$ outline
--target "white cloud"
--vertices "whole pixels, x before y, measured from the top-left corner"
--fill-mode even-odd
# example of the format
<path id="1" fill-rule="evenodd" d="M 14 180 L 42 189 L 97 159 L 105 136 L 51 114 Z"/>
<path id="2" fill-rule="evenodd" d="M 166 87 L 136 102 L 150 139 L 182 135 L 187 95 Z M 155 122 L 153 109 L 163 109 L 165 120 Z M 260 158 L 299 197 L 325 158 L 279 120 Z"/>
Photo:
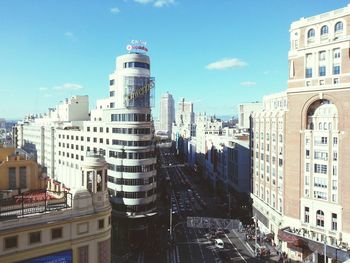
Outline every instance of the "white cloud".
<path id="1" fill-rule="evenodd" d="M 120 13 L 120 9 L 118 7 L 114 7 L 110 9 L 110 11 L 112 14 L 116 14 Z"/>
<path id="2" fill-rule="evenodd" d="M 247 63 L 243 61 L 236 58 L 225 58 L 223 59 L 209 64 L 205 67 L 209 70 L 222 70 L 232 68 L 236 68 L 245 66 L 249 65 Z"/>
<path id="3" fill-rule="evenodd" d="M 64 36 L 68 39 L 72 40 L 73 41 L 77 40 L 77 39 L 73 32 L 68 31 L 64 33 Z"/>
<path id="4" fill-rule="evenodd" d="M 155 0 L 134 0 L 134 2 L 142 4 L 147 4 L 152 2 Z"/>
<path id="5" fill-rule="evenodd" d="M 241 86 L 250 87 L 254 86 L 258 83 L 251 81 L 244 81 L 246 82 L 241 82 L 240 84 Z"/>
<path id="6" fill-rule="evenodd" d="M 73 83 L 64 83 L 64 84 L 60 86 L 56 86 L 51 89 L 55 90 L 76 90 L 84 88 L 79 84 Z"/>
<path id="7" fill-rule="evenodd" d="M 42 91 L 47 91 L 49 89 L 46 87 L 40 87 L 39 90 Z"/>
<path id="8" fill-rule="evenodd" d="M 160 8 L 164 6 L 174 5 L 175 4 L 175 0 L 156 0 L 153 5 L 158 8 Z"/>
<path id="9" fill-rule="evenodd" d="M 152 4 L 154 7 L 159 8 L 166 6 L 174 5 L 176 3 L 175 0 L 132 0 L 137 3 L 146 5 L 147 4 Z"/>

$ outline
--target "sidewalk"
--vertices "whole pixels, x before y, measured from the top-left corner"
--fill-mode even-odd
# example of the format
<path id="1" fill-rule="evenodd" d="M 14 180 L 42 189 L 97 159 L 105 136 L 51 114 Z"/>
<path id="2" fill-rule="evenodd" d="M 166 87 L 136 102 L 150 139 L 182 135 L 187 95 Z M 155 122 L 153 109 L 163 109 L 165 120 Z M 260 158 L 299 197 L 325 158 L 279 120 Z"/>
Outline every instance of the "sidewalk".
<path id="1" fill-rule="evenodd" d="M 260 242 L 259 238 L 257 244 L 260 246 L 265 246 L 270 252 L 269 256 L 260 257 L 262 258 L 260 259 L 266 262 L 282 262 L 284 261 L 280 261 L 280 256 L 277 250 L 274 246 L 272 246 L 270 242 Z M 250 234 L 245 230 L 238 231 L 238 230 L 234 231 L 234 232 L 243 243 L 245 243 L 248 248 L 250 248 L 252 255 L 254 255 L 255 241 L 255 239 L 252 239 L 248 240 L 246 236 Z"/>

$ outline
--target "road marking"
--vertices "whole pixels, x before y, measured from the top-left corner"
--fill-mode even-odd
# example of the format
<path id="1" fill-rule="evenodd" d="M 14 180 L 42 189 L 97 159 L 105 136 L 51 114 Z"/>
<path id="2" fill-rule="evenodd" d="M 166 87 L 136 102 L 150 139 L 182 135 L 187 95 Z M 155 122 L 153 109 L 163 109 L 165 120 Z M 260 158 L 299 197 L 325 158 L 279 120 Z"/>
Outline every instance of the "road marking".
<path id="1" fill-rule="evenodd" d="M 246 243 L 248 242 L 243 243 L 243 242 L 239 237 L 239 236 L 235 230 L 233 228 L 233 232 L 235 235 L 239 240 L 248 250 L 251 254 L 253 256 L 255 256 L 255 254 L 251 247 Z"/>
<path id="2" fill-rule="evenodd" d="M 177 255 L 176 259 L 177 257 L 177 262 L 180 263 L 180 259 L 179 254 L 178 246 L 176 246 L 176 257 Z"/>
<path id="3" fill-rule="evenodd" d="M 236 246 L 235 246 L 227 235 L 226 233 L 225 236 L 229 241 L 236 251 L 242 260 L 247 263 L 247 261 L 246 261 L 238 250 Z"/>
<path id="4" fill-rule="evenodd" d="M 176 263 L 177 262 L 176 258 L 176 254 L 175 247 L 172 247 L 172 255 L 173 263 Z"/>

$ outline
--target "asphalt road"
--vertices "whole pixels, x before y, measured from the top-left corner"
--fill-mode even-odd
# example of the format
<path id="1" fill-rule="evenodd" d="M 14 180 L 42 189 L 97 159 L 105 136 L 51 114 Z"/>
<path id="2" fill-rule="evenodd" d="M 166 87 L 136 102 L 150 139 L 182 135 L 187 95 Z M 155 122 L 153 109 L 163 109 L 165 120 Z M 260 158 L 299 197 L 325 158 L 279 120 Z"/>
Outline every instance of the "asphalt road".
<path id="1" fill-rule="evenodd" d="M 169 216 L 165 218 L 163 223 L 159 227 L 159 235 L 161 240 L 155 249 L 135 251 L 131 254 L 119 258 L 114 262 L 151 263 L 178 263 L 197 262 L 203 263 L 236 262 L 264 262 L 253 257 L 253 252 L 249 246 L 239 237 L 237 224 L 235 228 L 225 232 L 220 237 L 224 243 L 224 248 L 219 248 L 215 246 L 213 239 L 208 237 L 208 229 L 188 227 L 186 223 L 187 217 L 202 217 L 227 218 L 227 208 L 206 189 L 200 182 L 199 178 L 195 178 L 188 168 L 177 160 L 171 152 L 169 148 L 165 147 L 160 149 L 161 174 L 160 177 L 166 182 L 163 190 L 166 190 L 168 198 L 162 208 L 165 213 L 170 215 L 170 207 L 172 210 L 172 241 L 170 241 L 169 224 L 170 220 Z M 161 204 L 163 200 L 159 200 Z"/>
<path id="2" fill-rule="evenodd" d="M 245 242 L 239 239 L 234 230 L 227 231 L 220 237 L 224 243 L 224 248 L 217 248 L 214 244 L 214 240 L 207 237 L 208 229 L 200 228 L 190 228 L 186 226 L 186 222 L 187 216 L 193 216 L 214 217 L 216 218 L 225 217 L 226 213 L 223 208 L 213 196 L 200 186 L 196 184 L 193 175 L 187 174 L 183 164 L 179 163 L 169 149 L 161 149 L 162 174 L 170 179 L 171 199 L 170 206 L 173 212 L 173 237 L 174 241 L 167 251 L 166 261 L 161 261 L 169 263 L 190 262 L 201 262 L 205 263 L 218 262 L 261 262 L 253 257 L 253 251 L 247 246 Z"/>

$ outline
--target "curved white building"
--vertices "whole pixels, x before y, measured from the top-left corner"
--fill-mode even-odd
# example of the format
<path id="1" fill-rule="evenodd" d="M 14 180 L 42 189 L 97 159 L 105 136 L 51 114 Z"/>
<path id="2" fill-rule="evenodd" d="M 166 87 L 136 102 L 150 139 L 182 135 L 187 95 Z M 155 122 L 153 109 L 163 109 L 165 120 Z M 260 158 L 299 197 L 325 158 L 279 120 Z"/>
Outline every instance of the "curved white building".
<path id="1" fill-rule="evenodd" d="M 110 76 L 109 97 L 96 101 L 96 108 L 91 111 L 89 120 L 87 121 L 88 103 L 80 97 L 74 97 L 50 111 L 50 115 L 43 118 L 35 118 L 17 125 L 17 142 L 20 146 L 32 149 L 43 167 L 47 168 L 48 176 L 63 183 L 71 188 L 88 187 L 86 179 L 82 173 L 82 166 L 87 157 L 87 153 L 98 153 L 104 155 L 108 165 L 108 191 L 113 210 L 113 225 L 114 245 L 119 246 L 115 241 L 124 239 L 123 244 L 132 243 L 132 240 L 149 233 L 149 226 L 156 214 L 156 162 L 154 140 L 154 130 L 151 115 L 151 107 L 153 103 L 153 96 L 154 82 L 150 75 L 150 58 L 144 54 L 129 53 L 116 58 L 116 70 Z M 75 115 L 63 115 L 73 107 Z M 65 111 L 60 110 L 62 105 L 67 106 Z M 50 132 L 47 136 L 46 131 Z"/>
<path id="2" fill-rule="evenodd" d="M 156 209 L 156 160 L 154 150 L 152 121 L 151 120 L 151 89 L 153 89 L 153 81 L 150 77 L 150 61 L 148 56 L 141 54 L 127 54 L 117 58 L 116 65 L 116 71 L 110 75 L 110 87 L 109 110 L 103 112 L 109 116 L 102 116 L 103 119 L 108 118 L 109 122 L 107 124 L 110 128 L 110 144 L 106 146 L 106 157 L 109 164 L 108 183 L 113 209 L 113 213 L 118 216 L 137 217 L 142 217 L 153 214 Z"/>

